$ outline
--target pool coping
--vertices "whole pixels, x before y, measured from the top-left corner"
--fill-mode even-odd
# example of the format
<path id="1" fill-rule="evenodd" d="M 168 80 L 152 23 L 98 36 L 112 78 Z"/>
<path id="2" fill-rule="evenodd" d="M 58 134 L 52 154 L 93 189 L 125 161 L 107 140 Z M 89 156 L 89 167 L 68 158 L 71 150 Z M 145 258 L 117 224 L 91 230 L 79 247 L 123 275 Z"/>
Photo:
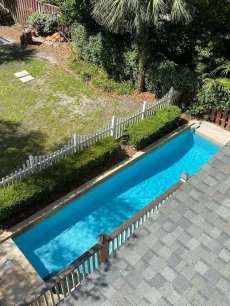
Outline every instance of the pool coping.
<path id="1" fill-rule="evenodd" d="M 17 236 L 26 231 L 40 222 L 48 218 L 66 206 L 71 202 L 79 197 L 83 196 L 84 194 L 92 189 L 116 173 L 124 169 L 129 166 L 133 163 L 142 158 L 147 154 L 163 145 L 168 141 L 172 139 L 182 133 L 188 129 L 198 121 L 192 120 L 187 123 L 179 127 L 175 130 L 165 135 L 150 145 L 141 150 L 137 152 L 132 156 L 119 163 L 108 170 L 104 173 L 94 178 L 62 197 L 58 200 L 50 204 L 36 213 L 17 224 L 11 228 L 7 231 L 3 231 L 0 235 L 0 243 L 3 242 L 9 238 L 13 238 Z M 217 143 L 215 139 L 208 137 L 201 132 L 196 130 L 197 134 L 204 136 L 210 140 Z"/>
<path id="2" fill-rule="evenodd" d="M 179 127 L 175 130 L 162 137 L 150 145 L 141 150 L 137 152 L 132 156 L 119 163 L 108 170 L 104 173 L 92 179 L 81 186 L 72 191 L 58 200 L 50 204 L 36 213 L 17 224 L 11 228 L 7 231 L 3 231 L 0 235 L 0 243 L 1 243 L 10 238 L 13 238 L 17 236 L 31 228 L 40 222 L 48 218 L 53 215 L 58 211 L 62 209 L 74 200 L 80 197 L 113 175 L 129 166 L 135 162 L 142 158 L 147 154 L 163 145 L 168 141 L 176 137 L 188 129 L 198 121 L 192 120 L 187 123 Z M 201 131 L 198 133 L 202 135 Z M 205 135 L 206 139 L 208 137 Z"/>

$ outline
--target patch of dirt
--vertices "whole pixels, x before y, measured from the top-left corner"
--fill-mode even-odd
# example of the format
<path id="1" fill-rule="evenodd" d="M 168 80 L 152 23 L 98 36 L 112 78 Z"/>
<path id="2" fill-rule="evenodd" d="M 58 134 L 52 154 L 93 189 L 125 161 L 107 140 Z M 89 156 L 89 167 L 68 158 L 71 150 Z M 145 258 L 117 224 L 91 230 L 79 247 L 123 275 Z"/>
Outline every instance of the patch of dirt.
<path id="1" fill-rule="evenodd" d="M 77 75 L 66 67 L 68 62 L 73 58 L 72 47 L 72 42 L 48 42 L 43 38 L 39 37 L 33 45 L 27 45 L 26 50 L 35 50 L 34 56 L 38 58 L 42 58 L 48 60 L 52 64 L 56 65 L 58 64 L 62 65 L 65 70 L 70 74 L 77 79 L 79 79 Z M 113 93 L 106 93 L 101 90 L 97 90 L 100 92 L 106 97 L 110 98 L 112 97 L 116 99 L 128 103 L 129 101 L 136 102 L 139 106 L 145 101 L 152 103 L 156 102 L 159 99 L 156 99 L 154 94 L 148 92 L 138 93 L 137 92 L 131 95 L 120 95 Z M 22 26 L 15 24 L 17 25 L 6 26 L 0 25 L 0 36 L 6 39 L 11 42 L 13 48 L 20 49 L 21 52 L 20 37 L 23 30 Z"/>
<path id="2" fill-rule="evenodd" d="M 57 42 L 53 43 L 47 42 L 42 37 L 41 41 L 43 42 L 36 42 L 35 41 L 33 45 L 27 45 L 26 49 L 29 50 L 35 50 L 35 52 L 34 56 L 39 58 L 43 58 L 46 59 L 53 64 L 57 64 L 60 63 L 65 64 L 72 56 L 72 43 L 67 42 L 63 43 L 59 43 Z M 6 26 L 0 25 L 0 36 L 6 39 L 11 42 L 13 48 L 17 49 L 17 48 L 21 49 L 20 40 L 20 36 L 23 30 L 22 26 L 21 26 L 17 24 L 16 25 Z"/>

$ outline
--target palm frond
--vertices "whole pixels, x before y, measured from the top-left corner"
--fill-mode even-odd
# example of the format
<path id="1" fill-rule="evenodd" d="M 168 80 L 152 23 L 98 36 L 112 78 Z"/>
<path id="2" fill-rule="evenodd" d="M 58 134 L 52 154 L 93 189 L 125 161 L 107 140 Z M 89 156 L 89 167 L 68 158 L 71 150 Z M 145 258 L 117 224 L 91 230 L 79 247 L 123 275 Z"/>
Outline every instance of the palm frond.
<path id="1" fill-rule="evenodd" d="M 217 79 L 206 78 L 205 81 L 205 86 L 209 87 L 210 88 L 215 87 L 224 93 L 229 95 L 230 93 L 230 79 L 226 78 L 215 78 Z"/>
<path id="2" fill-rule="evenodd" d="M 191 20 L 191 16 L 188 9 L 187 4 L 185 0 L 173 0 L 172 5 L 171 14 L 172 18 L 175 22 L 182 21 L 185 23 L 187 23 Z"/>
<path id="3" fill-rule="evenodd" d="M 147 6 L 147 14 L 149 17 L 149 19 L 153 19 L 153 20 L 155 24 L 158 24 L 158 22 L 160 14 L 165 14 L 167 10 L 167 6 L 164 0 L 149 0 Z"/>
<path id="4" fill-rule="evenodd" d="M 224 76 L 226 76 L 230 71 L 230 61 L 225 61 L 225 62 L 210 73 L 212 74 L 210 75 L 215 74 L 220 71 L 221 71 L 221 75 Z"/>

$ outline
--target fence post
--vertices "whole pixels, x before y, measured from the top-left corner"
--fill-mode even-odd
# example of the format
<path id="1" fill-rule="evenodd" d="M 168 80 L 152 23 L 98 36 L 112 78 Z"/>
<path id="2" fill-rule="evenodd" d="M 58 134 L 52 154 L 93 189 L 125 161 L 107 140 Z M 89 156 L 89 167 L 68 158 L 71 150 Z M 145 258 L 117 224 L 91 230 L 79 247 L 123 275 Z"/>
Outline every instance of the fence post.
<path id="1" fill-rule="evenodd" d="M 142 105 L 142 112 L 141 119 L 142 121 L 145 117 L 145 114 L 147 106 L 147 102 L 145 100 Z"/>
<path id="2" fill-rule="evenodd" d="M 76 152 L 77 151 L 78 139 L 77 135 L 75 133 L 74 136 L 74 152 Z"/>
<path id="3" fill-rule="evenodd" d="M 29 160 L 32 174 L 33 173 L 35 173 L 35 163 L 34 158 L 31 154 L 29 157 Z"/>
<path id="4" fill-rule="evenodd" d="M 96 237 L 100 244 L 101 244 L 102 248 L 102 249 L 99 250 L 99 264 L 100 264 L 106 260 L 108 258 L 109 254 L 109 245 L 110 237 L 108 236 L 104 233 L 100 234 L 100 235 Z"/>
<path id="5" fill-rule="evenodd" d="M 111 130 L 110 135 L 113 136 L 114 140 L 116 137 L 116 125 L 117 119 L 114 115 L 112 118 L 111 125 Z"/>
<path id="6" fill-rule="evenodd" d="M 173 95 L 174 91 L 173 87 L 171 87 L 168 95 L 168 104 L 172 104 L 173 99 Z"/>

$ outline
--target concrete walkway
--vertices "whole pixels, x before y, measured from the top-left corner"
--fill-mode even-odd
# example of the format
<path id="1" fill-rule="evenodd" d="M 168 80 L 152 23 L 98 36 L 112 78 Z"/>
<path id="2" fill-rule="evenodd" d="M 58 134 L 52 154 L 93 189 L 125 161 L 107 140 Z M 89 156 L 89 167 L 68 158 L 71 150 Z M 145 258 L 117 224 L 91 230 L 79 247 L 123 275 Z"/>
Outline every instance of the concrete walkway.
<path id="1" fill-rule="evenodd" d="M 222 146 L 226 144 L 230 139 L 230 132 L 224 129 L 219 126 L 209 122 L 203 121 L 202 120 L 200 126 L 196 131 L 196 133 L 206 137 L 208 139 Z M 198 123 L 198 121 L 195 122 Z"/>
<path id="2" fill-rule="evenodd" d="M 0 244 L 0 306 L 13 306 L 23 299 L 28 295 L 35 291 L 36 288 L 44 283 L 43 281 L 28 261 L 15 244 L 12 239 L 8 239 L 8 240 Z"/>
<path id="3" fill-rule="evenodd" d="M 230 176 L 230 141 L 202 169 L 185 183 L 160 209 L 159 213 L 154 214 L 126 241 L 98 270 L 93 273 L 70 295 L 62 302 L 60 306 L 80 305 L 105 306 L 117 305 L 121 306 L 138 305 L 138 306 L 151 305 L 163 306 L 168 305 L 230 306 L 230 300 Z"/>

